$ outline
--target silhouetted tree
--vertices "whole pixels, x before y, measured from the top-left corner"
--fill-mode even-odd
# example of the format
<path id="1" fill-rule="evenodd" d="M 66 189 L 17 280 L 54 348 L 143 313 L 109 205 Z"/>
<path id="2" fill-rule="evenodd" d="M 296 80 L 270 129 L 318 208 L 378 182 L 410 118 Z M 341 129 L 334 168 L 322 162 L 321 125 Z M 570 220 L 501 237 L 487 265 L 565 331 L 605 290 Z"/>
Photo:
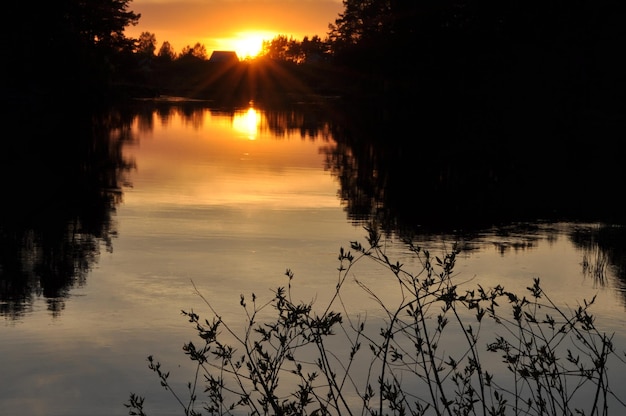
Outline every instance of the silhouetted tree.
<path id="1" fill-rule="evenodd" d="M 30 94 L 57 96 L 73 96 L 89 99 L 107 94 L 114 81 L 114 74 L 119 73 L 127 63 L 125 55 L 133 52 L 133 40 L 125 37 L 123 29 L 138 22 L 140 15 L 128 10 L 130 0 L 70 0 L 61 2 L 44 2 L 34 7 L 30 4 L 22 2 L 11 2 L 5 9 L 5 14 L 13 19 L 18 18 L 23 22 L 17 25 L 3 25 L 3 51 L 9 59 L 4 69 L 8 89 L 17 95 Z"/>
<path id="2" fill-rule="evenodd" d="M 138 40 L 137 47 L 137 53 L 138 53 L 147 57 L 152 57 L 155 55 L 156 47 L 156 35 L 152 33 L 148 32 L 142 32 Z"/>
<path id="3" fill-rule="evenodd" d="M 401 102 L 418 99 L 419 109 L 445 118 L 471 120 L 473 127 L 493 133 L 502 125 L 518 125 L 518 135 L 538 147 L 552 131 L 577 130 L 580 123 L 589 123 L 590 113 L 626 114 L 626 77 L 619 75 L 626 72 L 626 60 L 618 59 L 626 39 L 626 3 L 613 0 L 562 2 L 547 2 L 444 0 L 410 1 L 392 0 L 344 0 L 344 10 L 329 28 L 329 39 L 334 63 L 346 69 L 345 86 L 351 86 L 356 93 L 394 97 L 388 102 Z"/>
<path id="4" fill-rule="evenodd" d="M 179 56 L 179 59 L 184 59 L 190 57 L 196 58 L 202 60 L 208 60 L 208 55 L 206 49 L 204 45 L 198 42 L 192 47 L 188 45 L 183 48 Z"/>
<path id="5" fill-rule="evenodd" d="M 263 41 L 261 56 L 278 61 L 286 61 L 301 64 L 314 61 L 321 59 L 329 53 L 329 48 L 328 43 L 324 41 L 317 35 L 311 37 L 305 36 L 301 42 L 292 37 L 288 37 L 284 35 L 277 35 L 271 40 L 267 41 Z"/>
<path id="6" fill-rule="evenodd" d="M 172 61 L 176 58 L 176 54 L 170 43 L 168 41 L 164 41 L 159 50 L 157 55 L 160 60 L 168 61 Z"/>
<path id="7" fill-rule="evenodd" d="M 325 59 L 329 53 L 329 43 L 321 39 L 318 35 L 315 35 L 310 38 L 307 36 L 304 37 L 301 43 L 301 50 L 304 62 L 313 62 L 317 61 L 321 59 Z"/>
<path id="8" fill-rule="evenodd" d="M 290 40 L 287 36 L 283 35 L 276 35 L 272 40 L 268 41 L 263 40 L 262 47 L 262 55 L 270 59 L 277 60 L 287 60 L 289 46 Z"/>

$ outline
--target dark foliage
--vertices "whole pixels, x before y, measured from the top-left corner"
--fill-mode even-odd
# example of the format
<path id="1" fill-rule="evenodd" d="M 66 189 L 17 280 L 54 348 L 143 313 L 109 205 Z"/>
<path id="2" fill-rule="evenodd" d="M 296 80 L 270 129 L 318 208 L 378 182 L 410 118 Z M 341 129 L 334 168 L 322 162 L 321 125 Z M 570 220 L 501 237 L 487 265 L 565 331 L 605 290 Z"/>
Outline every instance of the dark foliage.
<path id="1" fill-rule="evenodd" d="M 133 41 L 125 37 L 123 32 L 126 26 L 136 24 L 141 16 L 128 10 L 130 0 L 69 0 L 60 2 L 45 2 L 33 7 L 30 3 L 10 2 L 5 9 L 5 16 L 19 24 L 4 24 L 2 30 L 3 52 L 6 58 L 4 65 L 4 94 L 13 99 L 40 100 L 80 100 L 87 104 L 99 104 L 112 96 L 112 87 L 115 82 L 114 75 L 130 63 L 127 58 L 133 48 Z"/>

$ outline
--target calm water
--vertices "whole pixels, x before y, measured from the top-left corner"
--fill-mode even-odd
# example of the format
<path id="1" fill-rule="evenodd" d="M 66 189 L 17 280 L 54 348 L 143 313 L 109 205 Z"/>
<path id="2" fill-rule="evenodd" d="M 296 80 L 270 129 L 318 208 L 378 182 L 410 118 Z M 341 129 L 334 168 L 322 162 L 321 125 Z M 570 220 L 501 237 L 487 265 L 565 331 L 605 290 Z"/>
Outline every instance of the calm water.
<path id="1" fill-rule="evenodd" d="M 62 211 L 82 206 L 87 197 L 71 200 L 56 211 L 49 198 L 46 208 L 21 217 L 23 209 L 10 211 L 17 223 L 4 226 L 2 325 L 0 329 L 0 415 L 125 415 L 123 404 L 131 391 L 147 397 L 145 409 L 152 415 L 182 414 L 147 366 L 146 357 L 153 354 L 170 371 L 173 382 L 191 380 L 192 374 L 181 348 L 195 333 L 179 311 L 192 309 L 208 317 L 209 311 L 192 288 L 194 283 L 226 320 L 240 320 L 239 295 L 254 293 L 269 300 L 273 288 L 286 285 L 284 273 L 287 267 L 295 272 L 294 293 L 305 301 L 315 298 L 322 306 L 337 282 L 337 252 L 354 240 L 365 242 L 363 215 L 355 215 L 347 181 L 336 163 L 344 143 L 337 143 L 326 120 L 297 110 L 269 112 L 253 107 L 226 111 L 207 108 L 149 107 L 120 122 L 102 148 L 117 163 L 110 177 L 100 178 L 104 192 L 98 194 L 101 214 L 95 219 L 78 209 L 70 233 Z M 616 342 L 623 350 L 626 345 L 626 299 L 623 252 L 602 245 L 603 223 L 536 222 L 481 229 L 468 235 L 432 233 L 415 236 L 418 244 L 436 253 L 449 250 L 456 241 L 462 249 L 456 266 L 457 279 L 489 287 L 501 284 L 510 289 L 523 290 L 537 276 L 558 303 L 572 307 L 596 294 L 595 312 L 599 329 L 616 333 Z M 363 262 L 353 273 L 377 292 L 393 299 L 392 277 Z M 78 247 L 83 251 L 70 255 L 70 272 L 57 264 L 47 269 L 57 280 L 41 272 L 45 254 Z M 369 309 L 367 297 L 351 282 L 346 307 L 357 312 L 369 312 L 374 320 L 379 312 Z M 385 241 L 389 254 L 413 268 L 418 267 L 403 243 L 391 233 Z M 64 231 L 56 233 L 42 223 L 51 219 L 60 221 Z M 21 267 L 10 264 L 8 252 L 21 254 Z M 9 235 L 19 234 L 20 248 L 8 247 Z M 11 274 L 18 271 L 26 283 L 19 287 Z M 626 396 L 626 383 L 616 384 L 615 390 Z M 64 244 L 47 241 L 57 235 Z"/>

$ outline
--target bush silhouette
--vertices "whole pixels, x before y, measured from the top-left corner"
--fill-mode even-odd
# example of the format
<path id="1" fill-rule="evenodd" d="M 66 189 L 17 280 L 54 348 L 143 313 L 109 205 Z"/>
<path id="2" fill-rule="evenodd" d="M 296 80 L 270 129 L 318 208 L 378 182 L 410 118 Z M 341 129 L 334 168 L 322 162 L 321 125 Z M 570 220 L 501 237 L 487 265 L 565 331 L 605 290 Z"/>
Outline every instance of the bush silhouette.
<path id="1" fill-rule="evenodd" d="M 513 293 L 500 286 L 489 289 L 479 286 L 462 290 L 463 282 L 456 282 L 453 273 L 458 251 L 454 249 L 440 258 L 406 241 L 421 268 L 415 273 L 386 255 L 375 226 L 368 229 L 367 246 L 352 241 L 351 251 L 340 248 L 338 282 L 328 304 L 319 310 L 313 303 L 295 302 L 292 298 L 293 271 L 287 269 L 288 286 L 276 288 L 273 299 L 262 303 L 255 294 L 239 298 L 245 318 L 244 330 L 237 331 L 234 325 L 224 321 L 208 300 L 195 288 L 212 313 L 212 319 L 203 319 L 192 310 L 182 313 L 195 328 L 200 341 L 186 343 L 182 350 L 195 363 L 196 371 L 184 396 L 168 382 L 169 374 L 153 356 L 148 357 L 149 367 L 178 402 L 185 415 L 213 414 L 296 415 L 506 415 L 541 415 L 608 414 L 609 404 L 626 408 L 626 403 L 610 388 L 608 368 L 624 364 L 624 354 L 616 352 L 611 336 L 597 331 L 590 310 L 593 299 L 572 310 L 561 309 L 542 289 L 539 278 L 535 278 L 524 296 Z M 369 297 L 383 318 L 377 330 L 361 315 L 349 312 L 344 301 L 343 289 L 355 263 L 369 261 L 383 266 L 396 286 L 399 301 L 392 305 L 358 279 L 357 284 Z M 130 415 L 144 415 L 144 398 L 132 393 L 126 405 Z"/>

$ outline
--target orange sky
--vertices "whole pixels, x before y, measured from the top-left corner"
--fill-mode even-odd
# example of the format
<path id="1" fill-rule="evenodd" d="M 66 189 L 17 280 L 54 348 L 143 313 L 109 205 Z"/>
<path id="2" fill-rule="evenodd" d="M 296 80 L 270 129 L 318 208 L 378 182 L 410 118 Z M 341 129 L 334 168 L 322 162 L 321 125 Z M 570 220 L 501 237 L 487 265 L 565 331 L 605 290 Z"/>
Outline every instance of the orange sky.
<path id="1" fill-rule="evenodd" d="M 192 46 L 199 42 L 205 46 L 209 57 L 213 50 L 235 50 L 241 55 L 244 47 L 242 39 L 255 33 L 268 41 L 278 34 L 301 40 L 306 35 L 310 37 L 316 34 L 325 39 L 328 29 L 328 24 L 333 22 L 343 10 L 342 0 L 133 0 L 129 5 L 129 9 L 142 15 L 138 25 L 127 27 L 125 34 L 130 37 L 137 37 L 144 31 L 156 34 L 158 52 L 163 41 L 168 41 L 177 54 L 186 46 Z"/>

